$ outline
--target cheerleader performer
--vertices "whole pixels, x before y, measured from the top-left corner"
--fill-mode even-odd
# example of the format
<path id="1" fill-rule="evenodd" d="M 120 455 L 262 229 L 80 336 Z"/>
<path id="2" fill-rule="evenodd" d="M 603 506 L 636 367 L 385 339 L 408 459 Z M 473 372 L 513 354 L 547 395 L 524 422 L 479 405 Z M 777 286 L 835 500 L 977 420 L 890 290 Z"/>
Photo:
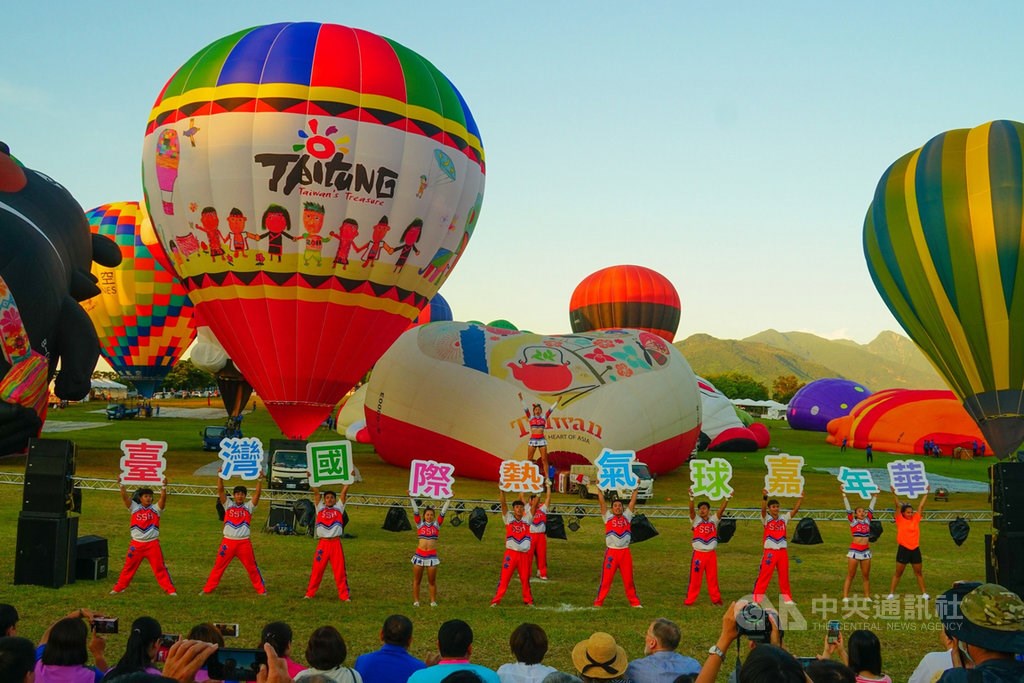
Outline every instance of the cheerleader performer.
<path id="1" fill-rule="evenodd" d="M 540 403 L 527 404 L 521 392 L 517 395 L 523 404 L 530 431 L 530 437 L 528 443 L 528 460 L 536 462 L 536 453 L 540 453 L 540 461 L 537 466 L 541 469 L 541 476 L 547 482 L 549 478 L 549 467 L 545 432 L 551 414 L 557 405 L 557 401 L 544 412 Z"/>
<path id="2" fill-rule="evenodd" d="M 869 598 L 871 594 L 869 579 L 871 563 L 871 550 L 869 545 L 870 529 L 870 524 L 873 519 L 873 512 L 877 496 L 872 496 L 868 508 L 861 507 L 851 508 L 846 493 L 843 491 L 843 502 L 846 510 L 852 536 L 850 548 L 847 554 L 848 560 L 848 570 L 843 589 L 843 601 L 848 602 L 851 585 L 859 566 L 861 571 L 864 597 Z"/>
<path id="3" fill-rule="evenodd" d="M 411 559 L 413 567 L 413 589 L 414 607 L 420 607 L 420 590 L 424 569 L 426 569 L 431 607 L 437 607 L 436 594 L 436 580 L 437 568 L 440 563 L 436 549 L 441 526 L 450 503 L 450 499 L 445 501 L 439 513 L 435 516 L 435 509 L 429 505 L 422 507 L 422 515 L 415 499 L 410 494 L 410 504 L 412 508 L 418 537 L 417 548 Z"/>

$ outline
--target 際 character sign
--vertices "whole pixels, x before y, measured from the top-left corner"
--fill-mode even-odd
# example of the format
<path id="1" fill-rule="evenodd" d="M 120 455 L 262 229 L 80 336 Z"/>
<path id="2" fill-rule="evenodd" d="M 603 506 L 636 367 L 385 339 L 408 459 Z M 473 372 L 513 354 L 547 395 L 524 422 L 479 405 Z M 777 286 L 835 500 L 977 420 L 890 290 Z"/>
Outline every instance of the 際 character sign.
<path id="1" fill-rule="evenodd" d="M 805 480 L 801 473 L 805 458 L 784 453 L 773 455 L 767 455 L 763 458 L 768 471 L 765 477 L 765 488 L 769 496 L 794 497 L 799 497 L 803 492 Z"/>
<path id="2" fill-rule="evenodd" d="M 450 499 L 453 495 L 452 488 L 454 481 L 454 466 L 446 463 L 440 463 L 433 460 L 417 460 L 412 461 L 410 466 L 409 483 L 409 491 L 411 496 L 415 497 L 420 496 L 433 499 Z"/>
<path id="3" fill-rule="evenodd" d="M 168 448 L 168 443 L 161 441 L 150 441 L 144 438 L 136 440 L 122 440 L 120 446 L 124 454 L 120 460 L 121 473 L 120 484 L 163 484 L 166 465 L 166 459 L 164 455 Z"/>
<path id="4" fill-rule="evenodd" d="M 258 438 L 252 437 L 237 438 L 233 437 L 221 439 L 219 455 L 222 464 L 219 475 L 221 479 L 227 480 L 234 476 L 238 476 L 244 480 L 257 480 L 263 472 L 264 458 L 265 454 L 262 443 Z"/>
<path id="5" fill-rule="evenodd" d="M 499 472 L 499 489 L 508 492 L 540 492 L 544 490 L 544 482 L 537 467 L 533 462 L 518 460 L 503 460 Z"/>
<path id="6" fill-rule="evenodd" d="M 350 441 L 346 440 L 341 441 L 308 443 L 306 447 L 310 478 L 310 485 L 315 488 L 328 484 L 352 484 L 355 480 L 355 470 L 352 458 L 352 446 Z"/>
<path id="7" fill-rule="evenodd" d="M 733 489 L 730 484 L 733 472 L 731 463 L 725 459 L 716 457 L 709 461 L 692 459 L 689 464 L 693 495 L 696 496 L 703 495 L 714 501 L 729 497 L 733 494 Z"/>

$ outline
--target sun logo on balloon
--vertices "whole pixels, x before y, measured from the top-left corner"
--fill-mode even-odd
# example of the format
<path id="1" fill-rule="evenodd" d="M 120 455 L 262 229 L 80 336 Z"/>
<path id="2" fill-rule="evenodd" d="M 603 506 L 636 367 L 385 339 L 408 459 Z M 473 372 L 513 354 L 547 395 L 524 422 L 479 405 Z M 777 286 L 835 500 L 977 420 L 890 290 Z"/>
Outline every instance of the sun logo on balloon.
<path id="1" fill-rule="evenodd" d="M 311 118 L 308 123 L 308 131 L 304 129 L 298 130 L 298 136 L 306 141 L 293 144 L 293 151 L 297 152 L 304 149 L 315 158 L 323 160 L 331 158 L 336 150 L 346 154 L 350 151 L 344 144 L 350 141 L 349 135 L 344 136 L 337 140 L 333 140 L 330 136 L 338 132 L 337 126 L 331 125 L 321 135 L 319 132 L 319 121 Z"/>

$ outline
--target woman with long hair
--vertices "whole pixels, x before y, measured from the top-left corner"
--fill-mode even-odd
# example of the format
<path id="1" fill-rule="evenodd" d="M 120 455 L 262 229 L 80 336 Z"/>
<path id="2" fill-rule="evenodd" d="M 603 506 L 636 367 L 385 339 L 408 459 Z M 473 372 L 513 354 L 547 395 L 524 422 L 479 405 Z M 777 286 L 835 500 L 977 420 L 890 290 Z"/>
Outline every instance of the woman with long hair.
<path id="1" fill-rule="evenodd" d="M 160 675 L 160 670 L 154 667 L 162 631 L 161 626 L 157 620 L 151 617 L 139 617 L 132 624 L 124 654 L 116 664 L 104 677 L 102 682 L 106 683 L 122 675 L 138 672 Z"/>

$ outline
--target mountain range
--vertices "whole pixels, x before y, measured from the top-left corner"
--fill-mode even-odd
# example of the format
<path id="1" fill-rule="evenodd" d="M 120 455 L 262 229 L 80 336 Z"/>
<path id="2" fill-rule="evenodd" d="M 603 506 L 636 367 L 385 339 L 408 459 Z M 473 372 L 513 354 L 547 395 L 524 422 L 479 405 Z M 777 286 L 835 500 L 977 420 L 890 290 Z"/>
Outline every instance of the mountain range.
<path id="1" fill-rule="evenodd" d="M 807 332 L 780 332 L 770 329 L 740 340 L 721 339 L 699 333 L 673 343 L 687 359 L 696 374 L 704 377 L 734 372 L 753 377 L 770 389 L 775 378 L 792 374 L 802 383 L 824 378 L 840 377 L 861 383 L 872 391 L 891 388 L 942 389 L 949 388 L 918 347 L 908 338 L 891 331 L 884 331 L 866 345 L 845 339 L 829 340 Z"/>

